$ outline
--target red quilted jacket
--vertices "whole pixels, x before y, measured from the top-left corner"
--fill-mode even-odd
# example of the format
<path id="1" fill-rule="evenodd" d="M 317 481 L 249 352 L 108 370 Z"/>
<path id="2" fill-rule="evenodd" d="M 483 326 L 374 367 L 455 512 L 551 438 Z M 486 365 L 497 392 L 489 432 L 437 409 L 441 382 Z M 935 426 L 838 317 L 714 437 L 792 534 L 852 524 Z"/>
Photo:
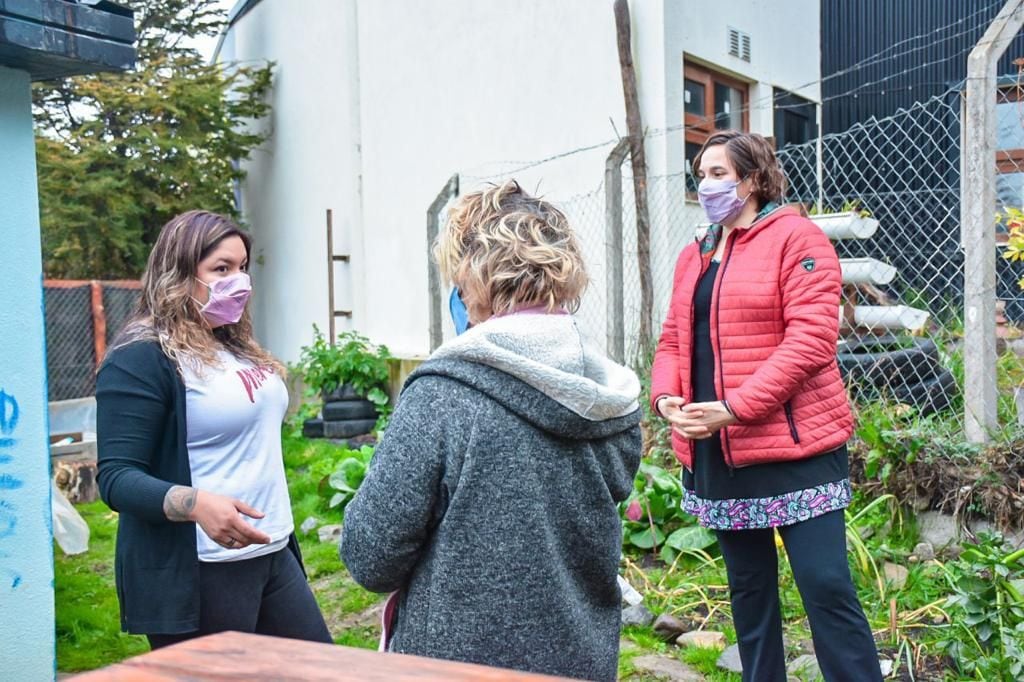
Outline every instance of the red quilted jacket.
<path id="1" fill-rule="evenodd" d="M 711 305 L 711 340 L 715 355 L 715 383 L 718 397 L 726 399 L 738 422 L 721 430 L 726 462 L 733 467 L 806 458 L 833 450 L 848 440 L 853 431 L 853 420 L 836 360 L 841 282 L 839 260 L 826 234 L 792 207 L 773 210 L 748 228 L 736 228 L 729 233 L 715 283 Z M 656 352 L 652 373 L 652 404 L 661 395 L 676 395 L 688 400 L 692 393 L 691 379 L 693 298 L 700 276 L 708 266 L 712 253 L 701 254 L 700 243 L 688 246 L 680 253 L 675 272 L 672 298 Z M 692 469 L 692 443 L 673 432 L 673 446 L 678 460 Z"/>

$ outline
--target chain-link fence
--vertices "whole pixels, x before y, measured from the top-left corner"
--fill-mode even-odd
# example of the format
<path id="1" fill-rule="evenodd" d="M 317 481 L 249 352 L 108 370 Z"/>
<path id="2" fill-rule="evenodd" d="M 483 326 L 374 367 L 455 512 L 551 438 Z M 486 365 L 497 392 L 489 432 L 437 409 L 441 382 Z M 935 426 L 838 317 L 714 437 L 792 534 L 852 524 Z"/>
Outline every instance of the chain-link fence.
<path id="1" fill-rule="evenodd" d="M 95 372 L 107 346 L 124 326 L 137 302 L 139 294 L 139 282 L 119 281 L 111 282 L 46 280 L 44 287 L 45 317 L 47 345 L 47 361 L 49 400 L 54 401 L 92 396 L 95 388 Z"/>
<path id="2" fill-rule="evenodd" d="M 963 431 L 965 414 L 975 409 L 965 398 L 965 373 L 979 349 L 964 344 L 965 329 L 981 322 L 965 314 L 965 281 L 983 274 L 965 271 L 965 254 L 980 246 L 965 242 L 961 229 L 961 197 L 990 183 L 997 198 L 990 215 L 998 218 L 998 248 L 981 259 L 995 265 L 995 284 L 985 291 L 997 300 L 989 343 L 998 356 L 998 419 L 1003 438 L 1011 434 L 1018 421 L 1013 389 L 1024 380 L 1024 366 L 1015 351 L 1024 350 L 1019 325 L 1024 324 L 1024 265 L 1004 258 L 1010 227 L 1024 228 L 1024 111 L 1016 88 L 1002 89 L 997 103 L 997 157 L 989 172 L 966 178 L 962 173 L 961 140 L 963 93 L 958 88 L 881 119 L 872 119 L 841 133 L 777 151 L 788 180 L 787 201 L 799 205 L 832 239 L 842 264 L 844 285 L 840 308 L 841 340 L 836 354 L 854 402 L 863 407 L 889 405 L 899 414 L 917 415 L 936 430 Z M 577 317 L 586 334 L 611 353 L 618 346 L 624 361 L 638 363 L 651 348 L 642 348 L 637 335 L 641 317 L 640 272 L 649 269 L 653 283 L 652 320 L 656 336 L 668 308 L 675 264 L 680 251 L 695 239 L 705 218 L 695 195 L 696 182 L 690 171 L 646 178 L 651 244 L 649 262 L 638 261 L 633 183 L 627 161 L 617 184 L 606 177 L 593 191 L 566 198 L 550 197 L 567 213 L 582 241 L 593 280 Z M 621 235 L 610 227 L 621 214 Z M 617 280 L 617 260 L 621 262 L 621 285 Z M 609 199 L 609 191 L 619 194 L 618 202 Z"/>

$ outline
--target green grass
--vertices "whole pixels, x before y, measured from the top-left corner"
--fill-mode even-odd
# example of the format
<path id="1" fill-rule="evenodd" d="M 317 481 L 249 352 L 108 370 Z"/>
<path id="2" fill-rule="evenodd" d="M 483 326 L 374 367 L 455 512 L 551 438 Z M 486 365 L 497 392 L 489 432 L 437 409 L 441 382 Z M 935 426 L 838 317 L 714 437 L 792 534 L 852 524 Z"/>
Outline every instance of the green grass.
<path id="1" fill-rule="evenodd" d="M 101 501 L 76 507 L 90 526 L 89 551 L 81 555 L 67 557 L 55 544 L 55 586 L 57 653 L 58 670 L 70 672 L 89 670 L 108 665 L 148 650 L 148 644 L 144 637 L 120 633 L 119 610 L 114 583 L 113 563 L 117 518 Z"/>
<path id="2" fill-rule="evenodd" d="M 149 649 L 143 637 L 120 634 L 118 607 L 113 578 L 113 562 L 117 517 L 99 502 L 77 507 L 91 528 L 90 550 L 82 556 L 66 557 L 55 548 L 58 669 L 71 673 L 109 665 Z M 854 561 L 851 565 L 861 601 L 883 653 L 910 646 L 932 656 L 936 617 L 948 591 L 942 567 L 935 563 L 911 565 L 907 584 L 899 590 L 883 585 Z M 644 595 L 647 606 L 656 613 L 668 612 L 710 630 L 723 631 L 728 642 L 735 643 L 723 562 L 713 551 L 711 562 L 683 555 L 672 569 L 659 562 L 641 569 L 641 555 L 632 553 L 626 576 Z M 299 537 L 309 581 L 337 644 L 374 649 L 377 645 L 380 624 L 373 608 L 383 597 L 358 587 L 344 569 L 334 542 L 321 544 L 315 531 Z M 344 450 L 325 441 L 308 441 L 290 434 L 284 438 L 284 453 L 296 527 L 311 515 L 322 524 L 341 523 L 341 511 L 327 508 L 327 493 L 321 489 L 324 476 Z M 869 500 L 856 496 L 852 513 L 865 511 L 857 517 L 857 525 L 871 527 L 874 534 L 863 543 L 880 570 L 886 559 L 905 565 L 918 533 L 911 517 L 900 523 L 896 508 L 882 500 Z M 735 682 L 739 676 L 717 669 L 718 650 L 694 648 L 683 650 L 662 641 L 649 627 L 628 627 L 621 633 L 624 644 L 619 663 L 619 677 L 635 681 L 647 679 L 632 665 L 635 658 L 652 652 L 677 656 L 712 682 Z M 810 635 L 802 604 L 786 558 L 782 553 L 779 561 L 781 599 L 790 659 L 801 653 L 796 650 Z M 889 599 L 897 601 L 897 630 L 890 632 Z"/>
<path id="3" fill-rule="evenodd" d="M 106 666 L 147 651 L 149 647 L 144 637 L 120 633 L 119 610 L 114 581 L 114 544 L 118 517 L 100 501 L 76 507 L 91 528 L 89 550 L 80 556 L 67 557 L 55 546 L 55 590 L 58 669 L 64 672 L 79 672 Z M 381 600 L 382 596 L 368 592 L 352 581 L 340 560 L 336 543 L 320 544 L 315 530 L 304 536 L 297 530 L 309 580 L 336 642 L 349 646 L 376 648 L 380 628 L 372 618 L 358 616 Z M 341 522 L 341 511 L 327 509 L 326 499 L 319 491 L 320 477 L 309 473 L 316 463 L 336 456 L 343 449 L 326 441 L 310 441 L 288 434 L 284 439 L 284 454 L 296 528 L 309 516 L 317 517 L 321 525 Z"/>
<path id="4" fill-rule="evenodd" d="M 710 682 L 740 682 L 742 676 L 738 674 L 722 670 L 717 667 L 717 662 L 722 652 L 718 648 L 704 647 L 689 647 L 680 653 L 681 659 L 695 670 L 705 675 L 705 679 Z"/>

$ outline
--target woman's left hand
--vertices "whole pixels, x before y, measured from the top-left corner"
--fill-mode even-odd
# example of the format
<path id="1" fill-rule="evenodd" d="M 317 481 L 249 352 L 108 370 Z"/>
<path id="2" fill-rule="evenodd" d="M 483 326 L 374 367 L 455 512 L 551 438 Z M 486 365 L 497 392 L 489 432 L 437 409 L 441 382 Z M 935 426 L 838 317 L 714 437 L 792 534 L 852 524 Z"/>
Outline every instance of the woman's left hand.
<path id="1" fill-rule="evenodd" d="M 690 403 L 682 408 L 682 419 L 676 422 L 675 430 L 684 438 L 696 440 L 708 438 L 725 426 L 735 423 L 737 419 L 729 412 L 721 401 L 714 402 Z"/>

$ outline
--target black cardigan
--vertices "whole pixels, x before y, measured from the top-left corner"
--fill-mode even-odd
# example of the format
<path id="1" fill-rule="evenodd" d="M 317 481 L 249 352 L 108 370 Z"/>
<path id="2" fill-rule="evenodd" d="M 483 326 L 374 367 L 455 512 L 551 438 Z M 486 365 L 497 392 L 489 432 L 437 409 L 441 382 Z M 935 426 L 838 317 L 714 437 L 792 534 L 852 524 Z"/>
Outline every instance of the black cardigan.
<path id="1" fill-rule="evenodd" d="M 169 522 L 163 511 L 164 496 L 173 485 L 192 485 L 187 447 L 185 387 L 175 365 L 162 351 L 157 341 L 142 341 L 112 350 L 99 370 L 96 387 L 98 459 L 98 481 L 102 500 L 120 514 L 116 546 L 115 575 L 123 630 L 141 634 L 177 634 L 199 630 L 199 570 L 195 522 Z M 302 564 L 297 542 L 293 533 L 288 545 Z"/>

